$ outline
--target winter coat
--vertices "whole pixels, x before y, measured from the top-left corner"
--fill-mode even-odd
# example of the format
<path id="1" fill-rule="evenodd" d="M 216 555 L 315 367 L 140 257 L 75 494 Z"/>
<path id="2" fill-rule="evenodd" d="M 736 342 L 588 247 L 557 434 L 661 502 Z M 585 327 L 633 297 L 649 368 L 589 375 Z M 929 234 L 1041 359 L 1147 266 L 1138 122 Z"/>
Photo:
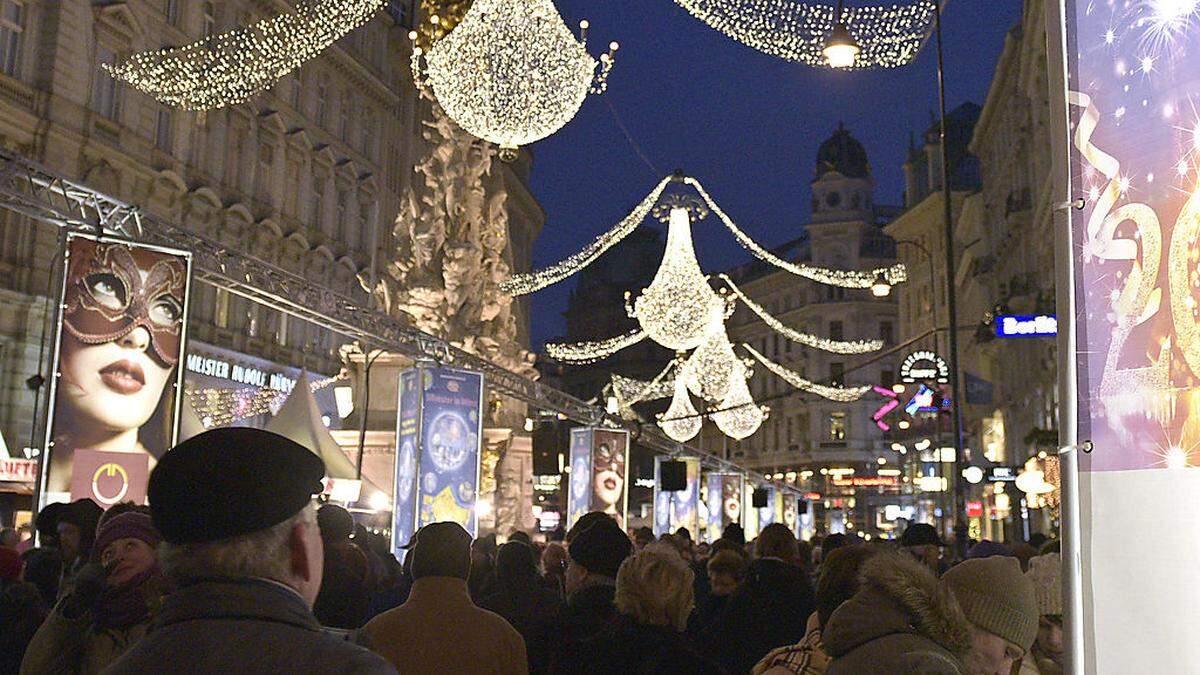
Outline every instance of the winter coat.
<path id="1" fill-rule="evenodd" d="M 1064 672 L 1061 666 L 1037 652 L 1037 647 L 1026 653 L 1019 663 L 1018 675 L 1060 675 Z"/>
<path id="2" fill-rule="evenodd" d="M 615 596 L 615 580 L 593 580 L 587 585 L 577 589 L 568 596 L 563 635 L 564 640 L 581 641 L 596 635 L 610 624 L 616 615 L 614 600 Z"/>
<path id="3" fill-rule="evenodd" d="M 200 579 L 180 588 L 165 599 L 148 635 L 105 672 L 116 675 L 164 672 L 261 674 L 268 675 L 302 672 L 373 674 L 395 674 L 393 667 L 375 654 L 324 632 L 301 596 L 283 584 L 263 579 L 239 578 Z"/>
<path id="4" fill-rule="evenodd" d="M 745 673 L 775 648 L 799 642 L 804 636 L 807 619 L 814 609 L 813 593 L 806 575 L 800 567 L 772 558 L 759 558 L 750 565 L 745 581 L 730 597 L 721 613 L 709 625 L 703 640 L 713 649 L 712 653 L 730 672 Z"/>
<path id="5" fill-rule="evenodd" d="M 366 622 L 371 596 L 368 561 L 366 555 L 353 543 L 347 541 L 325 545 L 322 583 L 314 603 L 313 612 L 323 626 L 345 629 L 357 629 Z"/>
<path id="6" fill-rule="evenodd" d="M 606 675 L 616 673 L 635 675 L 703 675 L 724 673 L 720 666 L 691 647 L 683 635 L 667 627 L 640 624 L 631 617 L 618 614 L 603 630 L 587 639 L 567 643 L 555 658 L 552 673 L 564 674 Z"/>
<path id="7" fill-rule="evenodd" d="M 360 639 L 364 645 L 381 655 L 403 673 L 487 673 L 523 675 L 529 671 L 524 641 L 520 634 L 500 616 L 476 606 L 470 599 L 466 582 L 462 579 L 450 577 L 424 577 L 414 581 L 409 598 L 403 605 L 385 612 L 371 620 L 361 631 Z"/>
<path id="8" fill-rule="evenodd" d="M 824 675 L 828 667 L 830 661 L 821 644 L 821 631 L 818 613 L 814 612 L 808 620 L 805 636 L 799 643 L 779 648 L 770 653 L 753 668 L 752 675 Z"/>
<path id="9" fill-rule="evenodd" d="M 123 628 L 102 628 L 94 625 L 90 613 L 75 619 L 68 619 L 56 609 L 48 616 L 27 647 L 21 667 L 21 673 L 35 674 L 50 673 L 93 675 L 102 671 L 143 638 L 147 631 L 149 620 Z"/>
<path id="10" fill-rule="evenodd" d="M 969 624 L 949 589 L 941 585 L 928 568 L 904 554 L 887 554 L 874 557 L 863 565 L 859 592 L 832 614 L 822 635 L 823 648 L 833 660 L 826 672 L 830 675 L 854 675 L 872 673 L 911 673 L 949 675 L 965 675 L 967 671 L 963 661 L 970 648 Z"/>
<path id="11" fill-rule="evenodd" d="M 566 603 L 553 591 L 544 585 L 540 577 L 534 575 L 522 579 L 498 581 L 498 591 L 480 601 L 479 607 L 500 615 L 516 629 L 524 639 L 531 673 L 543 673 L 547 671 L 553 652 L 560 646 L 559 632 Z"/>

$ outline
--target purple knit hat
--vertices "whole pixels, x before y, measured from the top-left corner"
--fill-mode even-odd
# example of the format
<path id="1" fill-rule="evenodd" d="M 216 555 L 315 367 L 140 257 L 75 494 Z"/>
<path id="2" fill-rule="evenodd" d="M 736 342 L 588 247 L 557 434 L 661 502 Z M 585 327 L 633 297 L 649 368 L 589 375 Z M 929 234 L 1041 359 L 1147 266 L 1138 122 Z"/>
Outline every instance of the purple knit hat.
<path id="1" fill-rule="evenodd" d="M 93 550 L 98 554 L 102 554 L 106 547 L 120 539 L 129 538 L 141 540 L 151 547 L 156 547 L 161 540 L 161 535 L 154 526 L 149 515 L 141 512 L 130 511 L 116 516 L 103 522 L 97 531 Z"/>

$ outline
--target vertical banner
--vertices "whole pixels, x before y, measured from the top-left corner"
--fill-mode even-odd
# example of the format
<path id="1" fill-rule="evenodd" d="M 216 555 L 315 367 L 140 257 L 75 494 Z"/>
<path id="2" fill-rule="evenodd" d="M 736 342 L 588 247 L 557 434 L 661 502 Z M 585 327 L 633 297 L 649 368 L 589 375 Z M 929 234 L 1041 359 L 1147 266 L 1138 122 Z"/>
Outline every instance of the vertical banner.
<path id="1" fill-rule="evenodd" d="M 709 516 L 707 526 L 707 540 L 711 543 L 722 537 L 726 526 L 735 523 L 741 525 L 743 515 L 742 510 L 743 476 L 739 474 L 711 472 L 705 475 Z"/>
<path id="2" fill-rule="evenodd" d="M 782 511 L 781 522 L 791 530 L 798 540 L 803 540 L 800 521 L 797 505 L 798 499 L 796 494 L 789 492 L 781 494 L 782 506 Z"/>
<path id="3" fill-rule="evenodd" d="M 473 536 L 477 533 L 475 506 L 478 489 L 481 464 L 483 378 L 479 373 L 443 368 L 420 368 L 422 380 L 418 465 L 419 492 L 420 498 L 417 528 L 433 522 L 452 521 L 459 523 Z"/>
<path id="4" fill-rule="evenodd" d="M 777 491 L 774 485 L 766 485 L 761 488 L 767 492 L 767 501 L 765 507 L 761 507 L 756 509 L 758 513 L 758 528 L 759 532 L 767 526 L 776 522 L 776 499 Z"/>
<path id="5" fill-rule="evenodd" d="M 757 537 L 760 530 L 759 517 L 760 509 L 753 507 L 753 494 L 756 487 L 747 481 L 745 481 L 743 487 L 743 495 L 740 503 L 742 506 L 742 524 L 746 540 L 749 541 Z"/>
<path id="6" fill-rule="evenodd" d="M 588 428 L 576 428 L 571 430 L 570 439 L 570 479 L 568 491 L 567 529 L 571 528 L 579 518 L 589 511 L 591 502 L 591 479 L 592 473 L 591 450 L 592 430 Z"/>
<path id="7" fill-rule="evenodd" d="M 700 541 L 702 537 L 700 515 L 700 462 L 698 458 L 677 458 L 673 460 L 685 463 L 686 475 L 685 489 L 681 491 L 662 491 L 661 466 L 664 461 L 672 461 L 669 457 L 655 456 L 654 514 L 654 532 L 656 536 L 666 533 L 673 533 L 682 528 L 687 529 L 694 541 Z"/>
<path id="8" fill-rule="evenodd" d="M 175 443 L 181 399 L 181 363 L 186 336 L 186 318 L 191 266 L 191 253 L 108 238 L 100 239 L 70 232 L 66 241 L 50 395 L 51 403 L 43 459 L 47 470 L 40 475 L 40 504 L 88 497 L 105 507 L 121 502 L 144 503 L 149 472 L 155 461 Z"/>
<path id="9" fill-rule="evenodd" d="M 1068 439 L 1092 443 L 1092 452 L 1079 455 L 1078 500 L 1082 644 L 1071 651 L 1084 655 L 1081 672 L 1194 672 L 1200 660 L 1200 565 L 1200 519 L 1196 515 L 1200 470 L 1200 229 L 1200 8 L 1195 0 L 1064 0 L 1070 157 L 1069 186 L 1055 199 L 1082 199 L 1082 209 L 1070 211 L 1070 239 L 1061 241 L 1060 265 L 1073 269 L 1074 346 L 1060 355 L 1067 373 L 1074 366 L 1077 403 L 1075 428 L 1067 430 Z M 1056 7 L 1049 7 L 1050 30 L 1062 31 Z M 1130 536 L 1154 546 L 1130 546 Z M 1062 58 L 1052 51 L 1052 64 Z"/>
<path id="10" fill-rule="evenodd" d="M 417 450 L 420 413 L 420 374 L 416 368 L 401 372 L 399 380 L 397 427 L 397 444 L 393 504 L 392 544 L 394 553 L 398 559 L 403 560 L 406 546 L 415 531 L 417 510 L 416 505 Z"/>
<path id="11" fill-rule="evenodd" d="M 568 529 L 584 514 L 590 511 L 599 511 L 612 515 L 623 528 L 627 521 L 627 481 L 629 442 L 628 431 L 600 428 L 576 428 L 571 431 L 571 478 L 568 495 Z"/>

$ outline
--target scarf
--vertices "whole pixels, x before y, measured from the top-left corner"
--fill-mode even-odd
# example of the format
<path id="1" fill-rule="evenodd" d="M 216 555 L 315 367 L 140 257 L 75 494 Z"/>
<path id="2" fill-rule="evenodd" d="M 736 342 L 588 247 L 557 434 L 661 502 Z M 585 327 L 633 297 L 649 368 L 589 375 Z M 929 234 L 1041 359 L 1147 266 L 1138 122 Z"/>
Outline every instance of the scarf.
<path id="1" fill-rule="evenodd" d="M 99 628 L 123 629 L 148 620 L 151 612 L 150 596 L 157 595 L 164 578 L 161 570 L 156 563 L 154 566 L 131 579 L 126 583 L 116 587 L 106 587 L 99 597 L 93 613 L 94 621 Z"/>

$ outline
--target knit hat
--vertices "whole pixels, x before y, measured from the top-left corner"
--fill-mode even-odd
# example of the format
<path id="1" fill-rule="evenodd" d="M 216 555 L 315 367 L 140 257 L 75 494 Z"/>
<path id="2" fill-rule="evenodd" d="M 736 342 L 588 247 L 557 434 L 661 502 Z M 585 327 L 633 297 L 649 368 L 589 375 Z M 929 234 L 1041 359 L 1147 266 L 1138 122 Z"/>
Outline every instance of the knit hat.
<path id="1" fill-rule="evenodd" d="M 977 627 L 1007 640 L 1027 650 L 1031 647 L 1037 635 L 1039 614 L 1033 584 L 1022 572 L 1019 562 L 1013 557 L 994 556 L 985 558 L 969 559 L 955 566 L 943 575 L 942 581 L 953 593 L 967 619 Z"/>
<path id="2" fill-rule="evenodd" d="M 114 542 L 121 539 L 137 539 L 142 541 L 152 548 L 157 546 L 162 536 L 154 527 L 150 515 L 141 512 L 131 511 L 120 514 L 104 521 L 97 530 L 94 551 L 98 554 L 102 554 L 105 549 Z"/>
<path id="3" fill-rule="evenodd" d="M 1062 561 L 1060 555 L 1055 553 L 1030 558 L 1029 569 L 1026 575 L 1033 585 L 1036 598 L 1039 615 L 1063 615 L 1063 608 L 1061 582 Z"/>
<path id="4" fill-rule="evenodd" d="M 632 549 L 632 543 L 621 528 L 610 518 L 598 520 L 575 536 L 569 547 L 570 559 L 591 573 L 615 579 L 622 562 L 628 557 Z"/>

